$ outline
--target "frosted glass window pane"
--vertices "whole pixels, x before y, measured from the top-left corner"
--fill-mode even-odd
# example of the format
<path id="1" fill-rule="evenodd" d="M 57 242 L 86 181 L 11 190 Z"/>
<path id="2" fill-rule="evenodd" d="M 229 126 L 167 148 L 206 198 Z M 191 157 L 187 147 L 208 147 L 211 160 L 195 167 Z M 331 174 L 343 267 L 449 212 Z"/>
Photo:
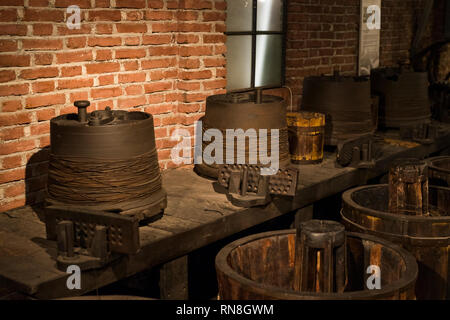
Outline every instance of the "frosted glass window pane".
<path id="1" fill-rule="evenodd" d="M 226 27 L 226 31 L 230 32 L 245 31 L 252 31 L 253 11 L 252 0 L 227 0 L 227 10 Z"/>
<path id="2" fill-rule="evenodd" d="M 258 35 L 256 38 L 256 49 L 255 72 L 255 86 L 281 85 L 282 56 L 282 35 Z"/>
<path id="3" fill-rule="evenodd" d="M 283 0 L 257 0 L 257 31 L 282 31 L 283 9 Z"/>
<path id="4" fill-rule="evenodd" d="M 232 36 L 228 35 L 226 43 L 227 49 L 226 57 L 227 59 L 227 89 L 230 90 L 241 88 L 249 88 L 251 85 L 251 51 L 252 45 L 250 35 L 241 36 L 243 35 Z"/>

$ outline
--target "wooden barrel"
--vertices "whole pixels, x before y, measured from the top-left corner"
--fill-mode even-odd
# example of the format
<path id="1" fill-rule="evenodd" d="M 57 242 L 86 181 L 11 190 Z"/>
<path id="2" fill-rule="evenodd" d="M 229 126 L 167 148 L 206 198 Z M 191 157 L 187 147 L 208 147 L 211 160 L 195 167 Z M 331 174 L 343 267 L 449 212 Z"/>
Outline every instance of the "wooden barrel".
<path id="1" fill-rule="evenodd" d="M 270 299 L 299 300 L 312 299 L 316 300 L 345 299 L 414 299 L 414 286 L 417 276 L 417 264 L 413 256 L 400 247 L 372 236 L 353 233 L 346 233 L 347 253 L 348 281 L 345 291 L 341 293 L 301 292 L 293 290 L 296 229 L 269 232 L 253 235 L 240 239 L 224 247 L 218 254 L 216 258 L 216 266 L 219 288 L 219 298 L 226 300 L 263 300 Z M 366 289 L 367 267 L 373 264 L 378 264 L 381 270 L 381 289 L 370 290 Z"/>
<path id="2" fill-rule="evenodd" d="M 431 158 L 425 160 L 428 165 L 428 174 L 429 184 L 432 185 L 450 187 L 450 156 L 440 156 Z"/>
<path id="3" fill-rule="evenodd" d="M 325 115 L 320 113 L 301 111 L 297 112 L 291 112 L 287 113 L 287 121 L 289 137 L 289 147 L 291 162 L 298 164 L 310 164 L 323 162 L 323 150 L 325 134 Z"/>
<path id="4" fill-rule="evenodd" d="M 388 212 L 388 200 L 389 196 L 388 185 L 373 185 L 359 187 L 346 191 L 343 195 L 343 207 L 341 212 L 342 220 L 347 230 L 374 235 L 403 246 L 416 257 L 419 267 L 419 274 L 416 286 L 416 295 L 418 299 L 450 299 L 449 273 L 450 269 L 449 260 L 450 236 L 450 188 L 429 186 L 429 214 L 414 216 Z"/>

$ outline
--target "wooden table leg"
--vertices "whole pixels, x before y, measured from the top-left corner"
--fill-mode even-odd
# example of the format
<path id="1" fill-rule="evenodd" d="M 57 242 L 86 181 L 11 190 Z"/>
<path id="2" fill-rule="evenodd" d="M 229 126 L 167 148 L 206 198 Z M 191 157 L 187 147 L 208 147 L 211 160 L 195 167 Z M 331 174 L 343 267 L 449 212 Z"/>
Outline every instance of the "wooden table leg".
<path id="1" fill-rule="evenodd" d="M 186 255 L 166 263 L 160 267 L 160 280 L 159 284 L 160 290 L 160 298 L 167 300 L 188 300 L 188 256 Z"/>

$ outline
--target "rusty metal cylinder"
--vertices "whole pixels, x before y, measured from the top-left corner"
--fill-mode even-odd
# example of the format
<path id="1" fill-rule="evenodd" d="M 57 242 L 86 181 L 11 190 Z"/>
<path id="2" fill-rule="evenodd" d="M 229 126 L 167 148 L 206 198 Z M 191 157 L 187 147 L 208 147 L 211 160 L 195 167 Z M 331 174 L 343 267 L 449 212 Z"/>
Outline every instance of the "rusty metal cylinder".
<path id="1" fill-rule="evenodd" d="M 367 78 L 340 76 L 337 73 L 333 76 L 315 76 L 305 78 L 303 86 L 303 96 L 301 110 L 326 114 L 325 137 L 325 145 L 336 146 L 340 141 L 358 137 L 362 135 L 375 132 L 376 128 L 376 117 L 374 117 L 374 111 L 375 107 L 371 97 L 370 86 L 370 82 Z"/>
<path id="2" fill-rule="evenodd" d="M 287 123 L 286 122 L 286 108 L 285 101 L 279 97 L 260 93 L 232 93 L 209 96 L 206 101 L 206 108 L 205 115 L 201 120 L 202 128 L 196 128 L 203 134 L 200 142 L 198 136 L 196 143 L 201 145 L 202 156 L 211 144 L 216 141 L 212 137 L 210 142 L 205 138 L 211 130 L 217 130 L 222 136 L 223 151 L 221 160 L 226 164 L 227 149 L 234 153 L 233 164 L 247 164 L 262 165 L 260 159 L 261 145 L 268 149 L 264 150 L 270 156 L 272 147 L 272 133 L 278 132 L 278 140 L 279 164 L 280 168 L 290 164 Z M 207 164 L 203 159 L 202 163 L 197 163 L 194 170 L 201 175 L 213 178 L 218 178 L 218 163 Z M 227 130 L 236 133 L 241 132 L 245 136 L 245 147 L 238 150 L 239 138 L 234 139 L 234 148 L 230 146 L 227 148 Z M 267 144 L 261 137 L 267 137 Z M 256 139 L 248 138 L 255 134 Z M 242 151 L 243 157 L 238 157 Z"/>
<path id="3" fill-rule="evenodd" d="M 428 76 L 426 72 L 415 72 L 406 68 L 394 68 L 376 69 L 371 72 L 371 79 L 372 93 L 380 96 L 379 117 L 380 126 L 396 128 L 412 126 L 431 122 L 431 103 L 429 99 L 428 88 Z"/>
<path id="4" fill-rule="evenodd" d="M 342 220 L 347 230 L 364 233 L 376 236 L 400 245 L 413 254 L 417 260 L 419 268 L 419 273 L 416 288 L 416 299 L 450 299 L 449 266 L 450 232 L 450 188 L 429 186 L 428 213 L 424 215 L 408 215 L 389 212 L 389 185 L 369 185 L 355 188 L 347 191 L 342 195 L 343 207 L 341 213 Z"/>
<path id="5" fill-rule="evenodd" d="M 161 176 L 155 142 L 153 119 L 152 115 L 142 112 L 131 112 L 107 109 L 87 113 L 86 108 L 90 103 L 86 101 L 78 101 L 74 104 L 79 108 L 79 113 L 62 115 L 52 119 L 50 123 L 50 136 L 51 140 L 49 170 L 46 202 L 98 210 L 111 211 L 129 215 L 135 215 L 143 219 L 159 214 L 166 207 L 166 194 L 162 186 Z"/>
<path id="6" fill-rule="evenodd" d="M 291 112 L 287 113 L 287 121 L 289 136 L 289 145 L 291 160 L 292 163 L 299 164 L 315 164 L 323 161 L 323 153 L 325 133 L 325 114 L 311 112 L 301 111 L 298 112 Z"/>
<path id="7" fill-rule="evenodd" d="M 275 231 L 252 235 L 233 242 L 222 249 L 216 257 L 216 267 L 219 289 L 219 298 L 225 300 L 271 300 L 275 299 L 288 300 L 310 300 L 387 299 L 414 299 L 414 286 L 417 276 L 417 263 L 412 255 L 398 246 L 373 236 L 346 232 L 345 236 L 348 278 L 345 290 L 341 292 L 313 292 L 295 291 L 294 286 L 294 270 L 296 235 L 297 230 L 289 230 Z M 381 269 L 381 288 L 369 290 L 367 284 L 369 275 L 367 271 L 370 266 L 376 264 Z"/>

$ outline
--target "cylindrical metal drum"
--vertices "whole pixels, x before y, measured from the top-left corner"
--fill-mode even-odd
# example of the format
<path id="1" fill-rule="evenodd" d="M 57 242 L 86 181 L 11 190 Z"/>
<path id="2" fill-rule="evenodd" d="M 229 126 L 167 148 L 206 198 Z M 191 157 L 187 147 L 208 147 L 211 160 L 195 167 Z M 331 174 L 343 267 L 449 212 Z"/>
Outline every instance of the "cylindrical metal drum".
<path id="1" fill-rule="evenodd" d="M 335 146 L 340 141 L 358 137 L 365 134 L 372 133 L 376 130 L 376 122 L 374 122 L 373 111 L 374 107 L 372 103 L 370 88 L 370 82 L 367 78 L 359 77 L 347 77 L 336 75 L 332 76 L 315 76 L 305 78 L 303 86 L 303 96 L 301 109 L 307 111 L 324 113 L 326 115 L 325 138 L 325 145 Z"/>
<path id="2" fill-rule="evenodd" d="M 216 257 L 216 268 L 219 287 L 219 297 L 224 300 L 265 300 L 273 299 L 292 300 L 371 299 L 414 299 L 414 286 L 417 276 L 417 263 L 412 255 L 398 246 L 372 236 L 353 233 L 346 233 L 346 247 L 348 279 L 344 292 L 310 292 L 294 290 L 294 270 L 296 235 L 296 230 L 283 230 L 258 234 L 246 237 L 233 242 L 222 249 Z M 379 267 L 381 285 L 378 289 L 368 290 L 367 284 L 370 274 L 367 269 L 374 266 Z"/>
<path id="3" fill-rule="evenodd" d="M 213 138 L 209 140 L 204 138 L 211 132 L 216 133 L 220 132 L 222 138 L 219 142 L 223 145 L 222 163 L 226 163 L 227 151 L 233 153 L 233 164 L 251 164 L 264 166 L 260 160 L 261 151 L 269 156 L 276 146 L 272 146 L 272 140 L 275 134 L 278 134 L 279 167 L 282 168 L 290 163 L 288 140 L 288 133 L 286 121 L 286 109 L 285 102 L 282 98 L 274 96 L 250 93 L 229 93 L 231 94 L 212 95 L 207 98 L 205 115 L 202 119 L 202 148 L 203 162 L 195 165 L 195 171 L 202 175 L 216 179 L 218 175 L 218 166 L 217 162 L 208 164 L 205 160 L 205 151 L 212 142 L 217 143 Z M 233 146 L 227 144 L 227 137 L 230 133 L 235 135 Z M 239 140 L 245 141 L 245 148 L 238 150 Z M 242 151 L 243 157 L 237 158 Z M 267 149 L 263 151 L 260 146 Z M 238 136 L 246 139 L 241 140 Z"/>
<path id="4" fill-rule="evenodd" d="M 429 184 L 439 186 L 450 187 L 450 156 L 440 156 L 431 158 L 425 160 L 428 165 L 428 176 Z"/>
<path id="5" fill-rule="evenodd" d="M 416 295 L 418 299 L 450 299 L 449 273 L 450 225 L 450 188 L 429 186 L 429 211 L 428 215 L 407 215 L 388 212 L 388 200 L 389 196 L 388 185 L 371 185 L 352 189 L 343 193 L 343 208 L 341 212 L 343 223 L 348 230 L 370 234 L 403 246 L 414 255 L 418 262 L 419 268 L 419 274 L 416 286 Z"/>
<path id="6" fill-rule="evenodd" d="M 313 164 L 322 162 L 323 158 L 323 152 L 325 133 L 325 114 L 311 112 L 301 111 L 298 112 L 291 112 L 287 113 L 287 122 L 289 134 L 289 144 L 291 161 L 296 164 Z"/>
<path id="7" fill-rule="evenodd" d="M 387 127 L 391 127 L 396 128 L 404 126 L 410 126 L 425 123 L 429 123 L 431 118 L 431 106 L 428 94 L 428 76 L 426 72 L 414 72 L 410 70 L 402 68 L 387 68 L 385 69 L 376 69 L 372 71 L 371 78 L 372 93 L 380 96 L 379 117 L 380 125 Z"/>
<path id="8" fill-rule="evenodd" d="M 141 112 L 113 111 L 109 109 L 86 113 L 87 101 L 78 101 L 74 103 L 79 109 L 79 113 L 62 115 L 52 119 L 50 131 L 51 141 L 47 195 L 47 202 L 105 211 L 110 211 L 128 215 L 135 215 L 142 219 L 158 215 L 166 206 L 166 194 L 162 187 L 162 183 L 155 141 L 153 118 L 150 114 Z"/>

